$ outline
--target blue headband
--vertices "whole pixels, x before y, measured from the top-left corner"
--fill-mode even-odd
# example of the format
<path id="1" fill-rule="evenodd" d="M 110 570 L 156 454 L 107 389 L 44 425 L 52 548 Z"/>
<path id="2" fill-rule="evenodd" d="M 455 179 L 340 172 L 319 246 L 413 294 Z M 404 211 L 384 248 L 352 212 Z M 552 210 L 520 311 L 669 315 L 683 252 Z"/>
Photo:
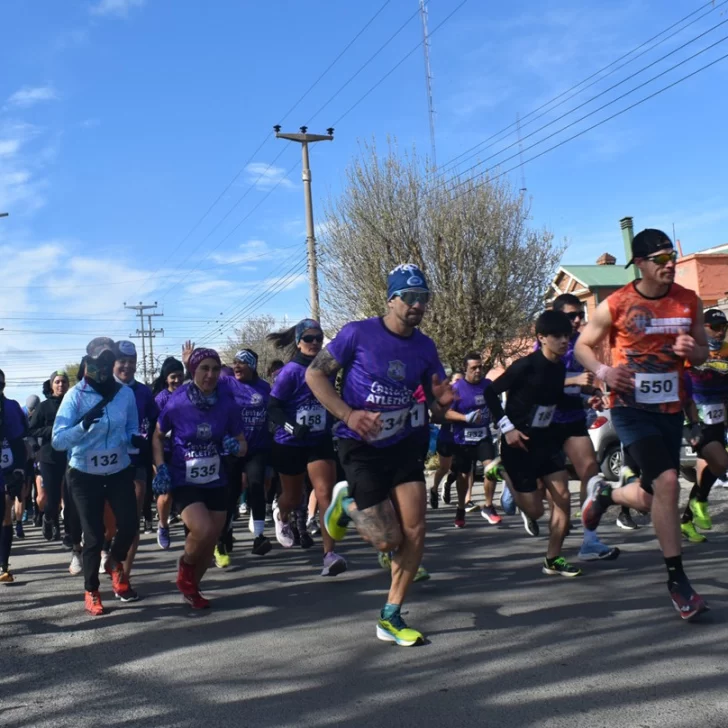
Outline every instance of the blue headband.
<path id="1" fill-rule="evenodd" d="M 247 364 L 251 369 L 256 370 L 257 366 L 258 359 L 254 352 L 248 349 L 244 349 L 236 353 L 234 359 L 243 363 Z"/>
<path id="2" fill-rule="evenodd" d="M 301 338 L 306 330 L 313 329 L 321 331 L 321 327 L 318 321 L 311 319 L 305 319 L 296 324 L 295 335 L 295 342 L 296 344 L 300 343 Z"/>

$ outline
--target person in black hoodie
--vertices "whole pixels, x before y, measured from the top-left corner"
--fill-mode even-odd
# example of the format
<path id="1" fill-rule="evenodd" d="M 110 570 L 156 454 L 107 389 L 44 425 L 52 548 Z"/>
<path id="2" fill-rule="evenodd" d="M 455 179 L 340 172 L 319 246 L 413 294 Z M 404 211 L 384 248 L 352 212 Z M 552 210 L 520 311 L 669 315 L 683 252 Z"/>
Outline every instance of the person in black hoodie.
<path id="1" fill-rule="evenodd" d="M 42 528 L 44 538 L 49 541 L 61 541 L 59 515 L 63 484 L 67 463 L 66 452 L 54 450 L 51 444 L 51 437 L 53 425 L 62 400 L 69 388 L 69 378 L 65 371 L 60 370 L 54 372 L 49 379 L 50 385 L 50 393 L 47 399 L 36 408 L 31 417 L 29 429 L 29 434 L 38 440 L 40 447 L 37 457 L 43 482 L 44 500 Z"/>

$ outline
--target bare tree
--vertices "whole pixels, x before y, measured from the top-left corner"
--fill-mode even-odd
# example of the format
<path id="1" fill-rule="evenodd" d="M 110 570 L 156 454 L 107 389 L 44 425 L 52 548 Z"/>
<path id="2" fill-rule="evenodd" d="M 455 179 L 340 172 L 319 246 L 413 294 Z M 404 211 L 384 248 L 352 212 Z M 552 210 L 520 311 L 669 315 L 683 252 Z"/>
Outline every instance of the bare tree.
<path id="1" fill-rule="evenodd" d="M 266 314 L 246 319 L 245 326 L 236 329 L 220 352 L 224 363 L 228 364 L 232 363 L 235 353 L 245 348 L 249 348 L 255 351 L 259 357 L 258 364 L 258 371 L 263 375 L 271 361 L 280 357 L 280 353 L 265 339 L 269 333 L 287 328 L 290 324 L 286 322 L 281 323 L 274 316 Z"/>
<path id="2" fill-rule="evenodd" d="M 535 317 L 543 308 L 545 294 L 564 248 L 554 243 L 550 232 L 529 227 L 530 203 L 504 179 L 436 177 L 414 150 L 401 156 L 391 142 L 385 157 L 380 157 L 374 144 L 364 144 L 359 157 L 347 168 L 345 189 L 337 199 L 329 201 L 321 243 L 327 323 L 334 329 L 353 319 L 384 314 L 386 310 L 386 274 L 398 264 L 411 261 L 421 265 L 435 294 L 421 328 L 437 342 L 443 362 L 455 368 L 468 350 L 485 351 L 490 366 L 513 355 L 514 342 L 529 334 Z"/>

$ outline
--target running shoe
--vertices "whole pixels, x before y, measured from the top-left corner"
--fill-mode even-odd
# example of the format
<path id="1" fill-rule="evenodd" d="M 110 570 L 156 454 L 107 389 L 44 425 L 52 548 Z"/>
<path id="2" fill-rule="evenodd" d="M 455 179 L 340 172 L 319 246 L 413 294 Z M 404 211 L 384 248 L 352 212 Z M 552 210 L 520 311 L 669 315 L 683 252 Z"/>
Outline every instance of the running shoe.
<path id="1" fill-rule="evenodd" d="M 99 572 L 101 574 L 106 573 L 106 566 L 108 559 L 108 553 L 102 550 L 101 555 L 101 559 L 100 563 Z"/>
<path id="2" fill-rule="evenodd" d="M 42 525 L 43 521 L 43 514 L 41 511 L 37 511 L 34 513 L 33 520 L 33 524 L 35 527 L 39 527 Z"/>
<path id="3" fill-rule="evenodd" d="M 381 568 L 385 570 L 391 570 L 391 552 L 378 552 L 378 562 Z"/>
<path id="4" fill-rule="evenodd" d="M 184 601 L 193 609 L 197 609 L 201 610 L 205 609 L 209 609 L 211 605 L 209 600 L 204 597 L 198 589 L 189 593 L 183 594 Z"/>
<path id="5" fill-rule="evenodd" d="M 99 590 L 88 592 L 90 591 L 85 591 L 85 610 L 93 616 L 100 616 L 106 613 L 101 600 Z"/>
<path id="6" fill-rule="evenodd" d="M 294 545 L 294 535 L 290 525 L 288 522 L 284 522 L 280 520 L 280 511 L 276 509 L 274 513 L 274 518 L 276 537 L 280 545 L 285 548 L 292 548 Z"/>
<path id="7" fill-rule="evenodd" d="M 138 594 L 131 586 L 129 579 L 124 570 L 123 565 L 108 558 L 106 565 L 106 573 L 111 577 L 114 594 L 116 598 L 124 602 L 131 602 L 138 600 Z"/>
<path id="8" fill-rule="evenodd" d="M 192 609 L 206 609 L 210 607 L 210 602 L 201 594 L 197 585 L 194 566 L 186 563 L 181 556 L 178 566 L 178 573 L 176 583 L 178 589 L 182 594 L 184 600 Z"/>
<path id="9" fill-rule="evenodd" d="M 412 582 L 420 582 L 428 580 L 431 578 L 429 573 L 423 566 L 419 566 L 414 578 Z"/>
<path id="10" fill-rule="evenodd" d="M 568 563 L 563 557 L 559 556 L 552 560 L 545 558 L 542 567 L 542 573 L 549 575 L 560 575 L 566 577 L 575 577 L 579 576 L 583 573 L 579 568 Z"/>
<path id="11" fill-rule="evenodd" d="M 511 516 L 516 514 L 516 507 L 515 500 L 509 488 L 505 484 L 500 497 L 500 506 L 505 514 Z"/>
<path id="12" fill-rule="evenodd" d="M 708 540 L 704 535 L 697 532 L 693 523 L 691 521 L 686 523 L 680 523 L 680 529 L 683 537 L 692 543 L 702 543 Z"/>
<path id="13" fill-rule="evenodd" d="M 266 507 L 265 524 L 269 525 L 273 525 L 274 522 L 273 517 L 273 507 L 269 503 Z"/>
<path id="14" fill-rule="evenodd" d="M 537 521 L 527 516 L 525 512 L 521 511 L 521 515 L 526 533 L 531 536 L 536 537 L 539 535 L 540 531 L 539 525 Z"/>
<path id="15" fill-rule="evenodd" d="M 293 546 L 297 547 L 301 545 L 300 534 L 294 517 L 292 520 L 289 514 L 289 522 L 290 528 L 293 538 Z"/>
<path id="16" fill-rule="evenodd" d="M 61 541 L 62 539 L 60 528 L 58 524 L 53 524 L 52 531 L 52 541 Z"/>
<path id="17" fill-rule="evenodd" d="M 21 540 L 25 538 L 25 535 L 23 527 L 22 522 L 18 521 L 15 525 L 15 529 L 16 537 Z"/>
<path id="18" fill-rule="evenodd" d="M 443 488 L 443 492 L 442 499 L 445 504 L 449 505 L 451 502 L 451 498 L 452 482 L 446 480 Z"/>
<path id="19" fill-rule="evenodd" d="M 439 495 L 438 490 L 435 486 L 429 489 L 430 505 L 431 509 L 438 509 L 439 505 Z"/>
<path id="20" fill-rule="evenodd" d="M 388 642 L 393 642 L 400 646 L 412 646 L 424 643 L 424 636 L 416 630 L 408 628 L 401 614 L 397 613 L 388 619 L 379 618 L 376 633 L 378 639 Z"/>
<path id="21" fill-rule="evenodd" d="M 157 530 L 157 542 L 160 548 L 164 550 L 168 550 L 171 545 L 169 527 L 164 527 L 160 525 Z"/>
<path id="22" fill-rule="evenodd" d="M 456 513 L 454 523 L 455 528 L 465 528 L 465 513 L 466 513 L 465 509 L 456 509 Z"/>
<path id="23" fill-rule="evenodd" d="M 593 476 L 587 484 L 587 498 L 583 504 L 582 513 L 582 522 L 585 528 L 589 530 L 596 530 L 606 509 L 602 503 L 601 497 L 610 495 L 612 488 L 602 479 L 598 476 Z"/>
<path id="24" fill-rule="evenodd" d="M 315 545 L 315 541 L 307 531 L 301 532 L 299 530 L 299 544 L 302 550 L 308 549 Z"/>
<path id="25" fill-rule="evenodd" d="M 144 532 L 145 534 L 149 534 L 153 533 L 153 521 L 150 519 L 145 519 L 144 522 Z"/>
<path id="26" fill-rule="evenodd" d="M 14 582 L 14 577 L 10 571 L 8 566 L 3 566 L 5 567 L 0 568 L 0 583 L 9 584 Z"/>
<path id="27" fill-rule="evenodd" d="M 630 511 L 622 511 L 618 516 L 616 520 L 616 524 L 618 528 L 629 531 L 638 530 L 639 526 L 635 522 L 632 517 Z"/>
<path id="28" fill-rule="evenodd" d="M 695 498 L 689 500 L 689 505 L 693 515 L 693 522 L 696 527 L 702 530 L 712 530 L 712 521 L 708 509 L 708 503 L 699 501 Z"/>
<path id="29" fill-rule="evenodd" d="M 320 576 L 336 576 L 346 571 L 347 569 L 347 563 L 343 557 L 332 551 L 325 554 L 323 561 L 323 568 Z"/>
<path id="30" fill-rule="evenodd" d="M 74 545 L 72 539 L 71 535 L 67 532 L 62 539 L 62 543 L 63 547 L 69 550 L 72 550 Z"/>
<path id="31" fill-rule="evenodd" d="M 247 503 L 244 501 L 239 505 L 238 512 L 240 516 L 243 516 L 248 515 L 249 511 Z"/>
<path id="32" fill-rule="evenodd" d="M 251 534 L 255 535 L 255 528 L 254 521 L 252 513 L 251 512 L 248 522 L 248 529 Z"/>
<path id="33" fill-rule="evenodd" d="M 262 556 L 268 553 L 272 549 L 272 545 L 269 539 L 261 534 L 255 538 L 252 548 L 252 553 L 259 556 Z"/>
<path id="34" fill-rule="evenodd" d="M 83 568 L 81 560 L 81 555 L 74 551 L 72 555 L 71 561 L 69 567 L 69 573 L 74 576 L 79 574 L 82 572 Z"/>
<path id="35" fill-rule="evenodd" d="M 474 511 L 478 509 L 478 507 L 472 500 L 465 502 L 465 511 L 469 513 Z"/>
<path id="36" fill-rule="evenodd" d="M 344 480 L 335 485 L 332 495 L 332 500 L 324 515 L 324 524 L 328 532 L 333 540 L 338 541 L 342 540 L 345 536 L 347 532 L 348 526 L 351 520 L 345 508 L 345 499 L 349 498 L 348 487 L 348 483 Z"/>
<path id="37" fill-rule="evenodd" d="M 494 505 L 486 506 L 481 509 L 481 517 L 489 522 L 492 525 L 497 525 L 501 523 L 502 519 L 500 515 L 498 514 Z"/>
<path id="38" fill-rule="evenodd" d="M 23 511 L 22 520 L 22 524 L 27 524 L 30 520 L 30 516 L 28 511 L 27 509 Z"/>
<path id="39" fill-rule="evenodd" d="M 583 561 L 606 560 L 608 561 L 617 559 L 620 555 L 620 551 L 618 547 L 609 547 L 597 539 L 589 543 L 583 543 L 578 555 L 578 558 Z"/>
<path id="40" fill-rule="evenodd" d="M 703 599 L 694 590 L 687 579 L 671 583 L 668 582 L 668 588 L 673 605 L 680 615 L 681 619 L 686 620 L 691 620 L 703 612 L 708 611 L 709 607 Z"/>
<path id="41" fill-rule="evenodd" d="M 226 568 L 230 566 L 231 560 L 225 545 L 220 543 L 216 547 L 214 553 L 214 558 L 216 567 L 221 568 Z"/>
<path id="42" fill-rule="evenodd" d="M 318 535 L 321 531 L 320 525 L 317 516 L 314 515 L 313 517 L 309 517 L 307 521 L 307 529 L 309 533 L 313 536 Z"/>
<path id="43" fill-rule="evenodd" d="M 502 464 L 500 456 L 497 456 L 488 466 L 486 470 L 485 468 L 484 474 L 486 478 L 492 481 L 502 481 L 505 470 Z"/>
<path id="44" fill-rule="evenodd" d="M 53 537 L 53 524 L 52 520 L 44 516 L 42 523 L 42 534 L 45 540 L 51 541 Z"/>

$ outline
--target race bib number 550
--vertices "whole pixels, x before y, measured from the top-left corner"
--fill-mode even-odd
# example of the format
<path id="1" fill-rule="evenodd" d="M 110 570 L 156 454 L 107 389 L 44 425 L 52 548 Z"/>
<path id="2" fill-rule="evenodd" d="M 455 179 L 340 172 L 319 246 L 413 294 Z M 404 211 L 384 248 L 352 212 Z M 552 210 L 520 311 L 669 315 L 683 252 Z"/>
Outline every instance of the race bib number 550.
<path id="1" fill-rule="evenodd" d="M 677 372 L 667 372 L 665 373 L 639 373 L 635 374 L 635 402 L 643 404 L 655 404 L 679 402 L 678 376 Z"/>

